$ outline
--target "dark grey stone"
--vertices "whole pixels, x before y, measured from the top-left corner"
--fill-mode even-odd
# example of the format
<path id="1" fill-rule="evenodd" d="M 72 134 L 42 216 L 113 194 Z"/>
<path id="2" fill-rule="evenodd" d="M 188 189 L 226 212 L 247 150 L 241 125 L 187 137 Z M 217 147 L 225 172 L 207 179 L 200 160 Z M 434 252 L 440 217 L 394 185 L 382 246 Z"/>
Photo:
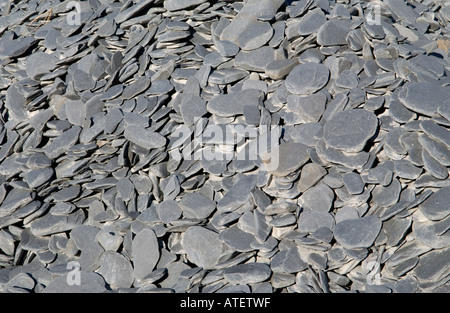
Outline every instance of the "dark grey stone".
<path id="1" fill-rule="evenodd" d="M 257 283 L 262 282 L 270 278 L 272 272 L 270 268 L 267 264 L 261 263 L 249 263 L 245 264 L 241 264 L 230 267 L 224 270 L 223 274 L 225 279 L 229 282 L 235 284 L 246 284 Z"/>
<path id="2" fill-rule="evenodd" d="M 365 248 L 370 247 L 373 243 L 378 235 L 380 231 L 382 226 L 382 222 L 377 217 L 373 216 L 366 216 L 361 218 L 344 220 L 336 224 L 334 231 L 334 235 L 337 241 L 338 242 L 348 249 Z"/>
<path id="3" fill-rule="evenodd" d="M 308 95 L 313 93 L 323 88 L 328 82 L 330 76 L 330 72 L 328 68 L 322 64 L 310 63 L 306 63 L 296 66 L 290 73 L 286 79 L 286 89 L 290 92 L 294 94 L 303 95 Z"/>
<path id="4" fill-rule="evenodd" d="M 134 271 L 133 271 L 135 279 L 142 280 L 152 273 L 160 257 L 159 243 L 154 231 L 150 229 L 146 228 L 137 233 L 132 242 L 132 258 Z"/>
<path id="5" fill-rule="evenodd" d="M 375 135 L 378 125 L 378 120 L 375 114 L 362 109 L 357 109 L 355 110 L 348 110 L 335 114 L 333 118 L 326 123 L 324 127 L 324 139 L 326 144 L 336 149 L 343 150 L 347 152 L 358 152 L 362 151 L 368 140 Z"/>
<path id="6" fill-rule="evenodd" d="M 182 242 L 182 246 L 189 260 L 193 263 L 205 269 L 213 269 L 227 250 L 223 243 L 219 240 L 219 234 L 206 228 L 198 226 L 193 226 L 188 228 L 183 237 Z"/>

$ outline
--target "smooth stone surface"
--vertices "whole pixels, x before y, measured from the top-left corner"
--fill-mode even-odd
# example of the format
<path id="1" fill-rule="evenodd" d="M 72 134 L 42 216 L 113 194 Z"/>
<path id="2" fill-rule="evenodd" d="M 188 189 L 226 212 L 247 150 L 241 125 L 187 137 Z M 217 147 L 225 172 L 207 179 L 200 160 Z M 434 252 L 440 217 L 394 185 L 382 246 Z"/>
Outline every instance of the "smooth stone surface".
<path id="1" fill-rule="evenodd" d="M 334 193 L 332 189 L 323 183 L 319 183 L 319 184 L 311 188 L 305 192 L 300 196 L 299 201 L 304 208 L 314 211 L 329 212 L 332 207 L 334 198 Z"/>
<path id="2" fill-rule="evenodd" d="M 124 134 L 125 138 L 129 140 L 137 145 L 147 149 L 151 149 L 164 147 L 166 143 L 166 138 L 159 134 L 148 130 L 143 127 L 141 127 L 134 125 L 129 125 L 125 130 Z"/>
<path id="3" fill-rule="evenodd" d="M 223 274 L 225 279 L 230 283 L 239 284 L 246 284 L 257 283 L 262 282 L 266 280 L 271 276 L 272 272 L 269 266 L 263 263 L 250 263 L 246 264 L 241 264 L 230 267 L 224 270 Z"/>
<path id="4" fill-rule="evenodd" d="M 374 136 L 377 130 L 378 124 L 378 118 L 372 113 L 362 109 L 357 109 L 353 110 L 348 110 L 335 114 L 332 119 L 327 122 L 324 127 L 324 137 L 325 143 L 333 148 L 353 153 L 362 151 L 368 140 Z"/>
<path id="5" fill-rule="evenodd" d="M 345 45 L 347 43 L 346 38 L 350 30 L 350 26 L 347 22 L 336 20 L 329 20 L 320 27 L 317 34 L 317 41 L 320 45 L 325 46 Z"/>
<path id="6" fill-rule="evenodd" d="M 430 220 L 435 221 L 441 220 L 447 217 L 450 213 L 450 187 L 446 187 L 439 190 L 434 193 L 421 204 L 420 204 L 419 208 L 426 218 Z"/>
<path id="7" fill-rule="evenodd" d="M 198 219 L 206 218 L 211 215 L 211 214 L 216 208 L 216 202 L 199 193 L 195 192 L 194 193 L 190 193 L 186 195 L 180 200 L 179 205 L 183 212 L 183 216 L 187 218 L 200 218 Z"/>
<path id="8" fill-rule="evenodd" d="M 405 84 L 400 92 L 398 97 L 400 102 L 407 108 L 415 112 L 422 114 L 433 117 L 437 115 L 437 108 L 441 105 L 447 100 L 449 96 L 449 92 L 445 89 L 435 84 L 427 83 L 422 83 L 410 82 Z"/>
<path id="9" fill-rule="evenodd" d="M 322 64 L 310 63 L 305 63 L 299 65 L 294 68 L 286 78 L 286 89 L 290 92 L 294 94 L 303 95 L 308 95 L 313 93 L 321 89 L 326 85 L 328 81 L 330 76 L 330 72 L 328 68 Z"/>
<path id="10" fill-rule="evenodd" d="M 382 222 L 377 217 L 373 216 L 366 216 L 360 218 L 354 219 L 350 219 L 342 221 L 336 224 L 334 229 L 334 233 L 336 240 L 346 248 L 348 249 L 365 248 L 370 247 L 373 243 L 378 235 L 380 231 L 382 226 Z"/>
<path id="11" fill-rule="evenodd" d="M 127 288 L 131 287 L 134 279 L 133 274 L 133 268 L 129 260 L 128 260 L 122 255 L 116 252 L 110 251 L 105 251 L 100 257 L 99 264 L 101 265 L 97 272 L 104 278 L 107 283 L 115 288 Z"/>
<path id="12" fill-rule="evenodd" d="M 291 142 L 286 143 L 282 144 L 278 147 L 278 159 L 277 161 L 278 165 L 275 169 L 270 171 L 270 173 L 278 177 L 284 177 L 297 170 L 309 160 L 309 155 L 307 151 L 307 146 L 299 143 Z M 272 159 L 272 163 L 274 162 Z"/>
<path id="13" fill-rule="evenodd" d="M 132 250 L 133 272 L 135 279 L 140 280 L 144 279 L 147 275 L 151 274 L 153 270 L 158 262 L 160 257 L 160 252 L 158 240 L 153 230 L 146 228 L 137 233 L 132 242 Z"/>
<path id="14" fill-rule="evenodd" d="M 189 260 L 193 263 L 205 269 L 213 269 L 219 261 L 226 249 L 219 238 L 219 234 L 203 227 L 197 226 L 193 226 L 188 228 L 183 237 L 182 242 L 182 246 Z"/>

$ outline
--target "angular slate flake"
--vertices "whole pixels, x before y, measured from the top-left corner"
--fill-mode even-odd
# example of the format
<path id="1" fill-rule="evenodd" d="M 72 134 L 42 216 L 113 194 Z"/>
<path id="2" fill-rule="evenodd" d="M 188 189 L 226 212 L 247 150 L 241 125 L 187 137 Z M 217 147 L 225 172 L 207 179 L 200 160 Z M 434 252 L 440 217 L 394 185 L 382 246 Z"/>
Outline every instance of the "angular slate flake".
<path id="1" fill-rule="evenodd" d="M 340 112 L 334 115 L 332 119 L 327 122 L 324 127 L 324 139 L 326 144 L 336 149 L 343 150 L 347 152 L 360 152 L 364 147 L 369 139 L 375 135 L 378 125 L 378 120 L 375 114 L 365 110 L 357 109 Z"/>
<path id="2" fill-rule="evenodd" d="M 49 181 L 52 176 L 54 175 L 54 171 L 53 168 L 44 168 L 40 169 L 32 170 L 24 175 L 24 179 L 32 190 L 39 187 Z"/>
<path id="3" fill-rule="evenodd" d="M 73 127 L 66 131 L 60 136 L 56 137 L 44 150 L 44 152 L 49 158 L 54 159 L 58 157 L 65 152 L 78 141 L 78 137 L 81 131 L 81 127 L 77 126 L 73 126 Z"/>
<path id="4" fill-rule="evenodd" d="M 221 231 L 220 235 L 220 239 L 229 247 L 233 250 L 240 252 L 247 252 L 253 250 L 251 244 L 257 240 L 254 235 L 250 233 L 245 232 L 238 228 L 237 225 L 234 225 Z"/>
<path id="5" fill-rule="evenodd" d="M 279 145 L 278 150 L 278 167 L 268 172 L 278 177 L 283 177 L 288 175 L 296 171 L 304 165 L 309 159 L 309 155 L 307 151 L 307 146 L 299 143 L 289 142 Z"/>

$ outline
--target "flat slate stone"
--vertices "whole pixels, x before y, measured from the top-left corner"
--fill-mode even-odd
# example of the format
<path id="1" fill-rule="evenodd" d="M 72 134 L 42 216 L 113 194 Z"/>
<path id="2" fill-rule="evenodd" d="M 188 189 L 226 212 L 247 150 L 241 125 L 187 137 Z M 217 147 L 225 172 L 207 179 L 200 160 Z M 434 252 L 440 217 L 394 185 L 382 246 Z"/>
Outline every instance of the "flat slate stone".
<path id="1" fill-rule="evenodd" d="M 183 216 L 187 218 L 196 218 L 201 219 L 206 218 L 211 215 L 211 214 L 216 208 L 216 202 L 197 192 L 187 194 L 180 200 L 179 205 L 183 212 Z"/>
<path id="2" fill-rule="evenodd" d="M 154 132 L 148 130 L 143 127 L 141 127 L 134 125 L 129 125 L 125 130 L 124 134 L 125 138 L 138 145 L 144 148 L 149 149 L 160 148 L 165 146 L 167 140 L 163 136 L 158 133 Z"/>
<path id="3" fill-rule="evenodd" d="M 259 48 L 263 46 L 270 41 L 273 36 L 274 31 L 270 23 L 266 22 L 253 21 L 247 28 L 240 33 L 238 38 L 237 43 L 243 50 L 253 50 Z"/>
<path id="4" fill-rule="evenodd" d="M 404 85 L 399 93 L 398 97 L 400 102 L 407 108 L 415 112 L 428 116 L 433 117 L 437 116 L 437 111 L 438 107 L 444 103 L 449 97 L 449 92 L 444 88 L 435 84 L 427 83 L 423 83 L 409 82 Z"/>
<path id="5" fill-rule="evenodd" d="M 133 271 L 135 279 L 140 280 L 144 279 L 145 277 L 153 272 L 153 270 L 158 262 L 160 257 L 160 250 L 158 240 L 153 230 L 146 228 L 144 228 L 135 236 L 132 242 L 132 251 Z"/>
<path id="6" fill-rule="evenodd" d="M 103 277 L 106 282 L 114 288 L 128 288 L 132 286 L 134 278 L 133 273 L 133 268 L 129 260 L 121 254 L 111 251 L 105 251 L 100 257 L 99 261 L 100 267 L 97 272 Z"/>
<path id="7" fill-rule="evenodd" d="M 319 183 L 319 184 L 311 188 L 306 191 L 300 196 L 299 201 L 303 207 L 313 211 L 329 212 L 332 208 L 334 197 L 334 193 L 332 189 L 323 183 Z"/>
<path id="8" fill-rule="evenodd" d="M 422 168 L 417 167 L 413 165 L 410 161 L 406 160 L 396 160 L 394 163 L 394 170 L 397 176 L 407 179 L 412 179 L 410 180 L 416 179 L 421 175 L 423 171 Z"/>
<path id="9" fill-rule="evenodd" d="M 238 228 L 237 225 L 235 225 L 223 230 L 220 234 L 220 239 L 229 247 L 235 251 L 242 252 L 247 252 L 253 250 L 251 244 L 257 240 L 254 235 L 250 233 L 245 232 Z"/>
<path id="10" fill-rule="evenodd" d="M 354 172 L 349 172 L 351 173 L 346 173 L 342 175 L 342 179 L 345 186 L 349 193 L 354 195 L 359 194 L 361 194 L 364 190 L 365 184 L 360 175 Z"/>
<path id="11" fill-rule="evenodd" d="M 372 216 L 366 216 L 360 218 L 354 219 L 350 219 L 342 221 L 336 224 L 334 231 L 334 235 L 337 241 L 338 242 L 348 249 L 367 248 L 371 246 L 377 237 L 382 227 L 382 223 L 378 217 Z"/>
<path id="12" fill-rule="evenodd" d="M 398 180 L 394 178 L 390 184 L 386 187 L 378 185 L 374 188 L 372 192 L 373 200 L 376 204 L 383 207 L 387 207 L 397 203 L 400 195 L 401 189 L 401 185 Z"/>
<path id="13" fill-rule="evenodd" d="M 188 228 L 183 237 L 181 244 L 189 260 L 196 265 L 205 269 L 214 269 L 222 256 L 227 249 L 226 248 L 219 238 L 219 234 L 206 228 L 198 226 L 193 226 Z"/>
<path id="14" fill-rule="evenodd" d="M 228 117 L 238 115 L 244 113 L 244 106 L 252 106 L 257 107 L 260 101 L 261 94 L 258 90 L 249 89 L 238 92 L 230 94 L 216 96 L 208 102 L 207 107 L 208 112 L 221 117 Z"/>
<path id="15" fill-rule="evenodd" d="M 341 112 L 334 115 L 332 119 L 327 122 L 324 127 L 324 137 L 325 143 L 333 148 L 349 152 L 359 152 L 363 150 L 368 140 L 374 136 L 377 130 L 378 124 L 378 119 L 374 113 L 361 109 L 354 109 Z"/>
<path id="16" fill-rule="evenodd" d="M 419 208 L 426 218 L 430 220 L 435 221 L 441 220 L 447 217 L 450 213 L 450 187 L 446 187 L 439 190 L 434 193 L 421 204 L 420 204 Z"/>
<path id="17" fill-rule="evenodd" d="M 308 161 L 310 157 L 307 151 L 307 146 L 299 143 L 292 142 L 289 142 L 279 145 L 278 150 L 278 158 L 277 162 L 278 166 L 269 172 L 278 177 L 283 177 L 288 175 L 296 171 Z M 274 160 L 271 160 L 272 164 L 274 163 Z M 271 153 L 275 154 L 272 149 Z"/>
<path id="18" fill-rule="evenodd" d="M 311 34 L 319 30 L 322 25 L 324 25 L 327 21 L 323 12 L 320 8 L 316 8 L 307 12 L 301 19 L 299 24 L 298 25 L 298 34 L 302 36 L 310 35 Z"/>
<path id="19" fill-rule="evenodd" d="M 330 72 L 328 68 L 322 64 L 310 63 L 305 63 L 299 65 L 294 68 L 286 78 L 285 84 L 288 91 L 294 94 L 303 95 L 309 95 L 323 88 L 328 82 L 330 76 Z"/>
<path id="20" fill-rule="evenodd" d="M 169 11 L 176 11 L 186 9 L 195 6 L 197 6 L 207 1 L 205 0 L 165 0 L 164 3 L 164 8 L 168 10 Z"/>
<path id="21" fill-rule="evenodd" d="M 350 25 L 348 22 L 337 20 L 329 20 L 320 27 L 317 34 L 317 41 L 319 45 L 326 46 L 330 46 L 343 45 L 347 44 L 346 38 L 350 30 Z"/>
<path id="22" fill-rule="evenodd" d="M 318 182 L 322 179 L 321 178 L 325 176 L 327 172 L 323 167 L 315 163 L 308 163 L 303 166 L 300 175 L 299 183 L 298 183 L 297 187 L 300 192 L 304 192 L 313 186 Z"/>
<path id="23" fill-rule="evenodd" d="M 62 133 L 62 135 L 55 138 L 50 144 L 45 147 L 44 152 L 49 158 L 54 159 L 66 152 L 72 146 L 78 141 L 78 137 L 81 131 L 81 127 L 77 126 L 73 126 L 68 130 Z"/>
<path id="24" fill-rule="evenodd" d="M 177 202 L 173 200 L 166 200 L 162 202 L 157 206 L 157 212 L 159 217 L 162 222 L 167 224 L 173 222 L 177 220 L 181 217 L 182 211 Z"/>
<path id="25" fill-rule="evenodd" d="M 56 68 L 56 62 L 58 61 L 57 57 L 51 54 L 46 53 L 42 52 L 37 52 L 32 54 L 27 58 L 26 63 L 26 70 L 30 78 L 37 79 L 44 74 L 48 74 Z"/>
<path id="26" fill-rule="evenodd" d="M 223 273 L 224 277 L 229 283 L 236 284 L 249 284 L 262 282 L 270 278 L 272 272 L 270 268 L 267 264 L 261 263 L 248 263 L 246 264 L 241 264 L 230 267 L 225 269 Z"/>
<path id="27" fill-rule="evenodd" d="M 335 224 L 334 218 L 329 212 L 320 211 L 314 210 L 316 211 L 307 211 L 301 212 L 298 221 L 298 229 L 303 232 L 313 233 L 322 227 L 326 227 L 332 230 Z"/>
<path id="28" fill-rule="evenodd" d="M 83 283 L 79 284 L 73 284 L 71 285 L 67 283 L 67 275 L 62 275 L 51 281 L 45 287 L 42 292 L 45 293 L 102 293 L 107 292 L 105 281 L 102 276 L 96 273 L 89 271 L 85 271 L 83 270 L 79 272 L 80 278 Z"/>
<path id="29" fill-rule="evenodd" d="M 30 188 L 33 189 L 37 188 L 49 181 L 54 174 L 54 172 L 53 168 L 42 168 L 44 169 L 39 169 L 33 170 L 29 172 L 24 175 L 24 179 L 27 183 Z"/>
<path id="30" fill-rule="evenodd" d="M 419 257 L 419 261 L 415 269 L 414 268 L 414 273 L 418 280 L 422 282 L 428 281 L 433 282 L 439 281 L 445 276 L 446 276 L 450 267 L 450 250 L 448 247 L 447 249 L 433 250 Z"/>
<path id="31" fill-rule="evenodd" d="M 250 51 L 240 51 L 236 56 L 234 60 L 235 66 L 241 69 L 251 71 L 262 72 L 266 71 L 268 65 L 275 60 L 275 49 L 266 46 Z"/>

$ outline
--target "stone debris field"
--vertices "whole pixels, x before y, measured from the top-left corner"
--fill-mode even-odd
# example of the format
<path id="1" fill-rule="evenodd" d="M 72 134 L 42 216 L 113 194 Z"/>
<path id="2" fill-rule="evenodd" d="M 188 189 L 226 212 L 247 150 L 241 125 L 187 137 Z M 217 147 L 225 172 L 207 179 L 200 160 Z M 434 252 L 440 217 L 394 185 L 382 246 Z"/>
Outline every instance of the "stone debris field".
<path id="1" fill-rule="evenodd" d="M 409 293 L 450 292 L 450 0 L 302 0 L 296 1 L 274 0 L 215 1 L 195 0 L 0 0 L 0 293 L 104 292 L 249 293 Z"/>

